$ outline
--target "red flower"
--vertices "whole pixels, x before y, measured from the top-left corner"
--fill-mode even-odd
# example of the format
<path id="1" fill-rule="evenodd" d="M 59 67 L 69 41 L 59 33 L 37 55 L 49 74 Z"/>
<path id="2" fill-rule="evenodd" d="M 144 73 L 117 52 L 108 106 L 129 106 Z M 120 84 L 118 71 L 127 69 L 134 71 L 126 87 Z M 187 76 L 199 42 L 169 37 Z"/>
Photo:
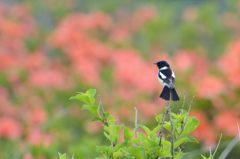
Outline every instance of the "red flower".
<path id="1" fill-rule="evenodd" d="M 200 97 L 212 98 L 218 96 L 218 95 L 223 93 L 225 91 L 225 87 L 223 82 L 220 79 L 213 76 L 207 76 L 205 77 L 201 77 L 202 79 L 197 86 L 197 91 Z"/>
<path id="2" fill-rule="evenodd" d="M 174 64 L 177 71 L 179 70 L 180 71 L 184 73 L 189 73 L 190 70 L 191 74 L 191 80 L 195 82 L 200 80 L 199 76 L 200 77 L 201 77 L 207 74 L 208 68 L 208 63 L 206 58 L 200 55 L 196 55 L 198 54 L 190 51 L 182 50 L 177 52 L 176 52 L 173 58 L 174 60 Z"/>
<path id="3" fill-rule="evenodd" d="M 217 114 L 214 120 L 215 125 L 222 131 L 226 133 L 228 135 L 234 136 L 237 135 L 238 131 L 237 124 L 237 122 L 240 123 L 240 118 L 239 120 L 238 113 L 236 111 L 232 110 L 226 110 L 222 112 L 218 114 Z"/>
<path id="4" fill-rule="evenodd" d="M 30 129 L 28 134 L 27 139 L 32 145 L 38 146 L 42 146 L 47 147 L 51 144 L 53 139 L 51 135 L 47 134 L 44 133 L 39 130 L 35 129 Z"/>
<path id="5" fill-rule="evenodd" d="M 85 125 L 85 130 L 86 128 L 87 132 L 94 134 L 98 133 L 101 129 L 102 127 L 102 125 L 98 122 L 87 122 Z"/>
<path id="6" fill-rule="evenodd" d="M 42 70 L 36 71 L 31 73 L 29 81 L 33 86 L 38 87 L 49 88 L 47 87 L 56 88 L 63 88 L 67 84 L 64 76 L 63 73 L 58 70 L 48 70 L 44 69 L 46 70 Z"/>
<path id="7" fill-rule="evenodd" d="M 7 117 L 3 117 L 1 118 L 0 119 L 0 137 L 6 137 L 4 138 L 14 139 L 19 138 L 22 132 L 21 133 L 21 128 L 20 124 L 17 120 Z"/>
<path id="8" fill-rule="evenodd" d="M 163 107 L 163 105 L 159 106 L 160 105 L 156 105 L 156 103 L 145 102 L 141 102 L 137 107 L 140 113 L 147 117 L 152 117 L 157 114 L 159 113 L 159 112 Z"/>
<path id="9" fill-rule="evenodd" d="M 212 126 L 206 117 L 203 112 L 197 111 L 199 112 L 194 111 L 190 114 L 196 117 L 200 122 L 200 124 L 197 129 L 193 132 L 193 136 L 194 136 L 200 140 L 204 142 L 205 146 L 210 146 L 214 145 L 215 141 L 215 137 L 214 130 Z"/>
<path id="10" fill-rule="evenodd" d="M 129 88 L 133 87 L 138 89 L 142 91 L 146 91 L 150 92 L 155 90 L 158 86 L 156 78 L 156 73 L 154 69 L 156 67 L 152 64 L 150 65 L 143 61 L 138 55 L 135 51 L 129 50 L 123 50 L 115 53 L 113 57 L 113 62 L 115 67 L 114 73 L 114 77 L 115 79 L 119 84 L 128 86 Z"/>
<path id="11" fill-rule="evenodd" d="M 236 40 L 238 41 L 235 41 L 229 46 L 228 50 L 219 60 L 219 65 L 220 69 L 224 72 L 226 76 L 229 81 L 229 85 L 235 86 L 236 87 L 240 87 L 240 73 L 239 75 L 240 69 L 240 40 Z"/>
<path id="12" fill-rule="evenodd" d="M 26 117 L 27 122 L 31 123 L 31 125 L 35 125 L 34 126 L 43 124 L 47 119 L 47 116 L 45 110 L 41 107 L 35 107 L 31 108 L 28 108 L 28 111 L 27 109 L 25 113 L 26 113 L 25 119 Z"/>

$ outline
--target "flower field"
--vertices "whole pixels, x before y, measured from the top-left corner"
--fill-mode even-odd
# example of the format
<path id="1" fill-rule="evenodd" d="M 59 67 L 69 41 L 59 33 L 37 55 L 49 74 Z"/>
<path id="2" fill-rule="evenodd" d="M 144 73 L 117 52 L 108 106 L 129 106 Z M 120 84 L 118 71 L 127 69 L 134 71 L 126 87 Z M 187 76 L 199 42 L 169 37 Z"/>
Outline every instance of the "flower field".
<path id="1" fill-rule="evenodd" d="M 214 149 L 222 132 L 223 139 L 217 154 L 221 152 L 238 133 L 238 123 L 240 123 L 240 30 L 240 0 L 214 2 L 187 0 L 183 2 L 173 1 L 131 1 L 127 0 L 119 1 L 104 0 L 100 1 L 88 0 L 38 0 L 34 1 L 26 0 L 2 0 L 0 4 L 0 159 L 48 159 L 57 158 L 58 152 L 70 154 L 74 154 L 76 159 L 91 159 L 97 156 L 96 145 L 107 143 L 101 132 L 103 128 L 100 124 L 89 119 L 88 114 L 80 109 L 79 102 L 68 100 L 75 92 L 84 91 L 90 88 L 96 88 L 98 93 L 97 100 L 104 104 L 104 108 L 116 118 L 117 122 L 129 125 L 134 125 L 134 106 L 139 112 L 139 123 L 145 124 L 150 127 L 155 124 L 154 116 L 165 109 L 167 103 L 158 97 L 163 87 L 157 81 L 157 68 L 153 63 L 159 60 L 165 60 L 169 62 L 176 75 L 176 88 L 181 98 L 179 102 L 174 103 L 176 109 L 194 98 L 191 114 L 199 120 L 200 124 L 193 134 L 200 142 L 184 146 L 193 153 L 189 158 L 199 159 L 201 154 L 209 154 L 209 147 Z M 229 159 L 238 159 L 240 146 L 239 144 L 230 152 Z"/>

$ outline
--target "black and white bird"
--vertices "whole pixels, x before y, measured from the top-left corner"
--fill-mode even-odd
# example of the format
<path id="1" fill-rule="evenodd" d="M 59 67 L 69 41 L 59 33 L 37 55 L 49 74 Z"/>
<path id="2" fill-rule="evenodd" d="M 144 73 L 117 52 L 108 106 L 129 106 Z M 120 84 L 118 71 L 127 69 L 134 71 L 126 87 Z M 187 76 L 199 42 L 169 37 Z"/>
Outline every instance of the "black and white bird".
<path id="1" fill-rule="evenodd" d="M 163 86 L 164 87 L 160 95 L 160 97 L 164 99 L 165 100 L 169 101 L 170 99 L 174 101 L 178 101 L 179 99 L 179 97 L 175 89 L 175 75 L 173 71 L 171 69 L 169 64 L 165 61 L 159 61 L 153 64 L 156 64 L 159 70 L 158 73 L 158 79 Z"/>

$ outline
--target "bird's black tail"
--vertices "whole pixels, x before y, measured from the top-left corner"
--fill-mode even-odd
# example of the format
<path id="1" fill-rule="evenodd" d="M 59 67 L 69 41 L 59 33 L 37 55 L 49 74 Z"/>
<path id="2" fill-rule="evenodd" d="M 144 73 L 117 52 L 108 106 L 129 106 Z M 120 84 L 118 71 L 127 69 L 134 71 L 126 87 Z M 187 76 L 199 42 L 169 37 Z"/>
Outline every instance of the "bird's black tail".
<path id="1" fill-rule="evenodd" d="M 174 101 L 178 101 L 179 99 L 179 97 L 174 87 L 173 89 L 172 87 L 171 92 L 171 99 Z"/>
<path id="2" fill-rule="evenodd" d="M 168 101 L 169 99 L 170 101 L 170 88 L 169 88 L 166 86 L 165 85 L 160 95 L 161 99 L 162 97 L 163 99 Z"/>

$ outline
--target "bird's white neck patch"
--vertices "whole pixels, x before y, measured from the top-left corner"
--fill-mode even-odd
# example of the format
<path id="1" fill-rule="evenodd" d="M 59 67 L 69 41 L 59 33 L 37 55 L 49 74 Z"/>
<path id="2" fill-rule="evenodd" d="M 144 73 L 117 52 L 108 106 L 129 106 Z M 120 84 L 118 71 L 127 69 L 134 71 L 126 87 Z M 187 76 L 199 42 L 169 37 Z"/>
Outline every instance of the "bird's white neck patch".
<path id="1" fill-rule="evenodd" d="M 163 67 L 159 69 L 161 70 L 165 70 L 169 68 L 166 66 Z"/>

